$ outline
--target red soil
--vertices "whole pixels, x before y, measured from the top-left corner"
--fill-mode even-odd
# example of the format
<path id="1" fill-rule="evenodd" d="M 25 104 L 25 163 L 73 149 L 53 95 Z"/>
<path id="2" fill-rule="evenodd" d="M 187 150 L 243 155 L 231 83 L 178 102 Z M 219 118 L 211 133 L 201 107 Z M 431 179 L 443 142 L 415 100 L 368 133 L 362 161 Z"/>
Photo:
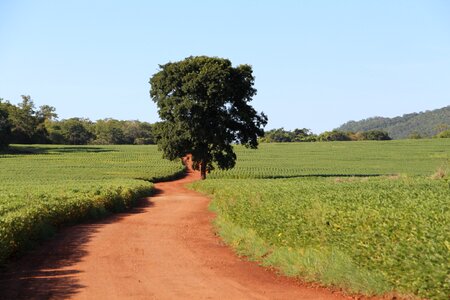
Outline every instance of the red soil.
<path id="1" fill-rule="evenodd" d="M 213 232 L 211 222 L 214 216 L 207 208 L 210 199 L 187 189 L 183 185 L 199 179 L 199 174 L 191 171 L 187 177 L 176 181 L 156 184 L 157 194 L 153 197 L 143 199 L 139 206 L 130 212 L 113 216 L 101 222 L 79 225 L 64 229 L 53 239 L 19 260 L 10 264 L 0 275 L 0 299 L 59 299 L 63 298 L 84 299 L 122 299 L 126 298 L 139 299 L 349 299 L 342 295 L 322 288 L 303 285 L 295 280 L 280 276 L 253 263 L 238 258 Z"/>

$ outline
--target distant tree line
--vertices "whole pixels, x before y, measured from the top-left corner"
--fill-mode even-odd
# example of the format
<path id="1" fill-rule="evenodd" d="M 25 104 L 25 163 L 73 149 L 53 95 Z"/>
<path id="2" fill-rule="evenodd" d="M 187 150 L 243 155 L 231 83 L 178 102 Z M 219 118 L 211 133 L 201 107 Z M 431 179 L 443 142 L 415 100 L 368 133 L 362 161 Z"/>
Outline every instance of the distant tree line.
<path id="1" fill-rule="evenodd" d="M 301 129 L 295 129 L 292 131 L 286 130 L 282 128 L 266 131 L 264 137 L 259 141 L 269 143 L 274 142 L 303 142 L 346 141 L 375 140 L 389 140 L 391 139 L 387 132 L 376 130 L 361 132 L 340 131 L 336 130 L 330 131 L 326 131 L 318 135 L 314 134 L 310 130 L 305 128 Z"/>
<path id="2" fill-rule="evenodd" d="M 75 145 L 98 144 L 155 144 L 154 128 L 156 124 L 137 121 L 123 121 L 110 118 L 94 121 L 84 118 L 74 118 L 59 120 L 54 107 L 46 105 L 36 108 L 34 103 L 30 96 L 21 95 L 22 100 L 19 104 L 15 105 L 0 98 L 0 149 L 4 148 L 11 144 L 68 144 Z M 391 135 L 385 130 L 374 129 L 370 130 L 371 126 L 353 127 L 360 130 L 349 130 L 356 122 L 351 121 L 342 126 L 346 130 L 339 130 L 327 131 L 317 135 L 305 128 L 290 131 L 283 128 L 273 129 L 265 132 L 264 137 L 260 138 L 260 142 L 272 143 L 277 142 L 302 142 L 335 141 L 384 140 L 391 140 Z M 447 123 L 447 115 L 450 110 L 450 106 L 435 111 L 416 114 L 403 115 L 409 120 L 414 117 L 423 117 L 437 114 L 444 122 L 433 126 L 436 138 L 450 138 L 450 127 Z M 417 131 L 409 131 L 407 138 L 417 139 L 430 136 Z M 385 118 L 371 118 L 358 123 L 372 123 Z M 396 120 L 403 117 L 398 117 L 390 120 Z"/>
<path id="3" fill-rule="evenodd" d="M 30 96 L 22 96 L 22 100 L 19 104 L 15 105 L 0 98 L 0 149 L 4 148 L 11 144 L 66 144 L 75 145 L 98 144 L 154 144 L 153 125 L 146 122 L 134 121 L 124 121 L 112 119 L 108 119 L 98 120 L 94 122 L 88 119 L 82 118 L 74 118 L 59 120 L 54 107 L 46 105 L 36 108 Z"/>
<path id="4" fill-rule="evenodd" d="M 106 119 L 98 120 L 94 122 L 84 118 L 72 118 L 59 121 L 50 121 L 47 125 L 49 143 L 58 144 L 82 145 L 91 144 L 103 145 L 110 144 L 154 144 L 154 139 L 152 133 L 152 124 L 146 122 L 134 121 L 125 121 L 113 119 Z"/>
<path id="5" fill-rule="evenodd" d="M 260 138 L 260 142 L 266 143 L 281 142 L 315 142 L 338 141 L 346 141 L 383 140 L 390 140 L 392 139 L 388 132 L 383 130 L 377 130 L 357 131 L 359 132 L 338 130 L 326 131 L 318 135 L 314 134 L 310 130 L 305 128 L 301 129 L 295 129 L 291 131 L 281 128 L 266 131 L 264 137 Z M 450 138 L 450 127 L 445 125 L 440 125 L 436 130 L 439 134 L 434 135 L 433 138 Z M 428 136 L 423 136 L 416 132 L 413 132 L 405 138 L 416 139 L 426 138 Z"/>
<path id="6" fill-rule="evenodd" d="M 379 130 L 372 130 L 359 132 L 345 131 L 334 130 L 332 131 L 327 131 L 319 135 L 318 138 L 319 141 L 352 141 L 373 140 L 391 140 L 391 138 L 387 132 Z"/>
<path id="7" fill-rule="evenodd" d="M 260 142 L 265 142 L 269 143 L 276 142 L 313 142 L 317 140 L 317 135 L 313 134 L 310 130 L 305 128 L 299 129 L 295 129 L 292 131 L 286 130 L 283 128 L 279 128 L 277 129 L 273 129 L 265 132 L 264 137 L 260 138 Z"/>

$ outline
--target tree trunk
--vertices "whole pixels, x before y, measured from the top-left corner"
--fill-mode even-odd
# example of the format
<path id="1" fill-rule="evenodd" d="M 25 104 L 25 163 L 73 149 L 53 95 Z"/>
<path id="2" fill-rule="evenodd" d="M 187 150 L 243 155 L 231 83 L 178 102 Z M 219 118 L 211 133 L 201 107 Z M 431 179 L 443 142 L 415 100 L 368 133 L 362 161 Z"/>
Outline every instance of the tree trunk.
<path id="1" fill-rule="evenodd" d="M 202 180 L 206 179 L 206 165 L 207 165 L 205 161 L 202 161 L 200 167 L 201 174 L 201 178 Z"/>

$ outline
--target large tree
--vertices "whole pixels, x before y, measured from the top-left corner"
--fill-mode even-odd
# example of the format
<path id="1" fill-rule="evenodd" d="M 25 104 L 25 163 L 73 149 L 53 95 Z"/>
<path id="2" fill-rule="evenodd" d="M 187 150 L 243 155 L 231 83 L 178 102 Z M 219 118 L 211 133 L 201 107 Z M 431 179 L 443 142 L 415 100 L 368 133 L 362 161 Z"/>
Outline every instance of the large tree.
<path id="1" fill-rule="evenodd" d="M 217 166 L 221 169 L 229 169 L 234 167 L 236 158 L 233 148 L 233 143 L 239 143 L 251 148 L 258 148 L 258 137 L 265 135 L 263 129 L 267 122 L 267 118 L 264 113 L 258 114 L 254 108 L 248 104 L 256 93 L 251 65 L 240 65 L 234 68 L 228 59 L 213 57 L 199 56 L 190 57 L 178 62 L 171 62 L 159 66 L 160 70 L 150 78 L 151 87 L 150 94 L 153 101 L 157 104 L 159 115 L 162 121 L 155 125 L 155 136 L 165 158 L 173 160 L 191 154 L 194 168 L 201 171 L 202 180 L 206 178 L 206 172 Z"/>

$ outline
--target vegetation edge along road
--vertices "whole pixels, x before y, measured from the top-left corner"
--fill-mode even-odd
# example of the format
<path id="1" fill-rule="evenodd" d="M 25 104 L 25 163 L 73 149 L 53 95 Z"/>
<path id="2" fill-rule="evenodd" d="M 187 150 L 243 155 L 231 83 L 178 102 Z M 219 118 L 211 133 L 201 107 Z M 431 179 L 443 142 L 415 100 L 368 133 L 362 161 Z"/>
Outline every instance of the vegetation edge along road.
<path id="1" fill-rule="evenodd" d="M 256 153 L 243 149 L 237 151 L 239 158 L 236 168 L 228 171 L 215 171 L 209 176 L 210 180 L 194 183 L 191 187 L 214 198 L 210 207 L 218 214 L 216 225 L 221 236 L 238 253 L 263 264 L 275 267 L 285 274 L 344 288 L 350 291 L 371 295 L 395 292 L 402 295 L 411 295 L 432 299 L 446 299 L 450 292 L 450 254 L 450 235 L 446 230 L 450 225 L 450 140 L 405 141 L 308 144 L 283 144 L 261 145 L 261 150 Z"/>
<path id="2" fill-rule="evenodd" d="M 428 179 L 439 165 L 449 160 L 449 141 L 439 140 L 422 140 L 417 141 L 364 142 L 311 144 L 307 143 L 291 144 L 266 144 L 256 152 L 240 147 L 235 147 L 239 158 L 235 169 L 227 171 L 215 171 L 210 174 L 211 179 L 196 184 L 204 187 L 206 191 L 224 195 L 227 200 L 240 200 L 233 202 L 222 201 L 233 211 L 236 220 L 228 218 L 242 234 L 237 241 L 240 246 L 245 245 L 256 248 L 267 245 L 252 243 L 256 230 L 264 230 L 267 224 L 279 223 L 277 230 L 265 232 L 273 241 L 281 243 L 288 255 L 294 237 L 304 237 L 306 232 L 291 233 L 296 226 L 282 227 L 289 223 L 296 224 L 300 216 L 289 217 L 297 201 L 291 202 L 289 197 L 302 194 L 289 183 L 300 186 L 307 183 L 328 200 L 333 198 L 326 195 L 331 186 L 337 194 L 353 190 L 360 199 L 367 192 L 363 190 L 381 180 L 375 176 L 397 172 L 398 176 L 386 176 L 387 186 L 379 186 L 376 190 L 383 191 L 388 209 L 393 199 L 403 199 L 399 204 L 410 203 L 411 210 L 398 209 L 400 219 L 393 213 L 394 221 L 404 219 L 401 214 L 414 212 L 414 208 L 427 202 L 405 202 L 400 194 L 388 197 L 391 186 L 397 186 L 401 192 L 409 180 L 408 193 L 443 199 L 443 206 L 433 200 L 432 208 L 442 207 L 445 213 L 448 202 L 440 185 L 446 182 L 445 172 L 435 180 Z M 110 192 L 126 184 L 133 186 L 144 183 L 148 187 L 151 183 L 141 180 L 159 174 L 173 174 L 180 170 L 179 163 L 173 163 L 160 159 L 155 146 L 127 146 L 75 147 L 55 146 L 31 146 L 37 151 L 33 154 L 14 154 L 1 157 L 2 169 L 9 171 L 0 175 L 3 184 L 0 188 L 0 196 L 23 201 L 2 201 L 0 219 L 5 216 L 18 215 L 28 212 L 30 208 L 35 210 L 49 207 L 59 201 L 91 191 L 95 195 L 117 195 Z M 352 212 L 352 208 L 336 210 L 332 203 L 317 203 L 314 210 L 324 213 L 335 213 L 335 218 L 327 221 L 320 218 L 312 219 L 311 226 L 341 231 L 336 237 L 345 236 L 345 224 L 339 218 L 341 213 Z M 450 238 L 444 233 L 436 239 L 431 239 L 432 244 L 416 244 L 439 249 L 438 255 L 442 256 L 442 248 Z M 65 188 L 66 197 L 52 198 L 51 194 L 59 191 L 52 187 L 56 182 Z M 449 216 L 445 214 L 435 214 L 442 222 L 435 223 L 435 228 L 444 228 Z M 259 218 L 259 224 L 255 229 L 237 221 L 240 217 L 252 222 Z M 377 216 L 375 208 L 360 214 L 376 221 Z M 428 298 L 440 299 L 446 289 L 445 285 Z M 433 269 L 433 260 L 412 257 L 411 261 L 420 264 L 430 262 Z M 425 286 L 413 293 L 425 297 L 429 291 Z M 429 270 L 412 266 L 411 270 L 429 274 Z M 273 214 L 267 216 L 263 208 L 275 207 Z M 428 181 L 439 190 L 430 193 Z M 430 283 L 436 283 L 436 272 L 432 272 Z M 254 179 L 259 178 L 271 178 L 285 175 L 286 179 Z M 26 182 L 28 193 L 19 194 Z M 311 200 L 319 200 L 314 194 L 307 194 Z M 248 236 L 244 229 L 254 230 L 253 235 Z M 231 215 L 221 208 L 225 213 L 219 214 L 218 222 L 222 222 L 219 215 Z M 279 184 L 285 182 L 286 186 L 281 192 Z M 435 236 L 436 230 L 424 233 Z M 347 177 L 330 177 L 339 173 Z M 240 196 L 230 194 L 229 187 Z M 254 210 L 260 202 L 262 210 Z M 280 205 L 284 203 L 295 204 L 288 207 Z M 267 251 L 260 255 L 268 258 Z M 299 267 L 287 260 L 290 266 Z M 46 204 L 34 206 L 33 202 Z M 353 268 L 347 269 L 348 273 L 353 272 Z M 363 249 L 366 242 L 358 246 Z M 253 206 L 248 207 L 249 199 Z M 248 178 L 236 180 L 231 178 Z M 323 191 L 324 183 L 327 188 Z M 421 226 L 418 230 L 423 233 Z M 237 203 L 242 205 L 233 207 Z M 431 252 L 421 251 L 426 254 Z"/>
<path id="3" fill-rule="evenodd" d="M 49 238 L 61 227 L 91 220 L 103 218 L 113 213 L 124 212 L 134 206 L 137 200 L 150 195 L 155 191 L 153 183 L 180 178 L 186 172 L 181 163 L 163 161 L 157 155 L 156 146 L 88 146 L 34 145 L 22 146 L 16 145 L 11 152 L 0 155 L 2 170 L 0 177 L 1 184 L 0 189 L 0 264 L 5 263 L 9 258 L 20 255 L 26 250 L 34 247 L 41 241 Z M 128 166 L 133 165 L 133 158 L 137 164 L 142 163 L 145 165 L 127 170 Z"/>
<path id="4" fill-rule="evenodd" d="M 441 179 L 413 178 L 404 177 L 392 178 L 387 176 L 376 178 L 342 178 L 240 179 L 216 179 L 205 182 L 196 182 L 191 186 L 197 191 L 202 192 L 212 197 L 211 209 L 218 214 L 215 224 L 221 237 L 239 254 L 264 265 L 274 267 L 286 275 L 343 288 L 348 292 L 369 295 L 381 295 L 394 292 L 400 295 L 414 294 L 428 299 L 445 299 L 449 291 L 448 280 L 448 254 L 449 248 L 447 228 L 449 223 L 448 210 L 450 199 L 448 183 Z"/>
<path id="5" fill-rule="evenodd" d="M 215 216 L 207 209 L 210 199 L 185 187 L 186 182 L 200 179 L 199 173 L 192 173 L 179 180 L 154 184 L 158 193 L 144 200 L 128 213 L 112 216 L 104 221 L 73 226 L 64 230 L 54 239 L 43 245 L 0 274 L 0 289 L 3 299 L 73 299 L 248 299 L 311 299 L 344 300 L 349 298 L 330 290 L 300 283 L 266 270 L 257 265 L 238 258 L 214 233 L 211 227 L 211 221 Z"/>

